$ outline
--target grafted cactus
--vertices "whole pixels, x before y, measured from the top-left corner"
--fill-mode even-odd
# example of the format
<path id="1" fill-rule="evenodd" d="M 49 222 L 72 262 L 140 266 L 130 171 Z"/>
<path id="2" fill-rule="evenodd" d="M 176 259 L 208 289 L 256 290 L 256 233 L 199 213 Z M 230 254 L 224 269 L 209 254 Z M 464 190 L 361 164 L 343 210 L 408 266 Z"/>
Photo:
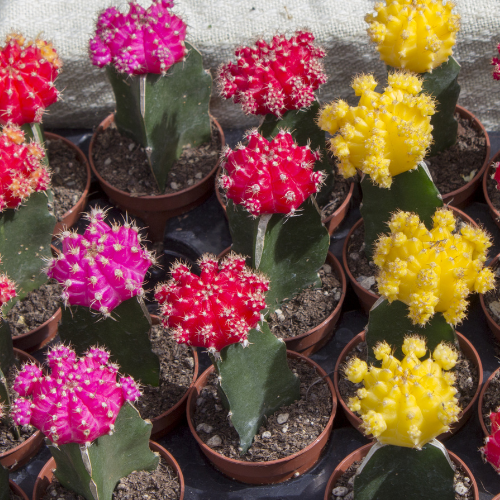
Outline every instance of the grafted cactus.
<path id="1" fill-rule="evenodd" d="M 182 152 L 184 145 L 198 146 L 210 140 L 211 132 L 208 108 L 211 89 L 211 76 L 203 70 L 201 54 L 185 41 L 186 25 L 180 18 L 169 11 L 173 4 L 171 0 L 155 0 L 146 10 L 134 1 L 129 4 L 129 10 L 125 15 L 112 6 L 101 13 L 97 21 L 95 37 L 90 40 L 90 56 L 93 64 L 100 67 L 107 66 L 107 74 L 114 91 L 116 100 L 115 123 L 120 133 L 130 137 L 143 146 L 160 191 L 164 192 L 169 171 Z"/>
<path id="2" fill-rule="evenodd" d="M 497 473 L 500 473 L 500 412 L 496 411 L 490 413 L 489 417 L 491 425 L 490 435 L 485 440 L 485 445 L 480 449 L 484 461 L 490 463 Z"/>

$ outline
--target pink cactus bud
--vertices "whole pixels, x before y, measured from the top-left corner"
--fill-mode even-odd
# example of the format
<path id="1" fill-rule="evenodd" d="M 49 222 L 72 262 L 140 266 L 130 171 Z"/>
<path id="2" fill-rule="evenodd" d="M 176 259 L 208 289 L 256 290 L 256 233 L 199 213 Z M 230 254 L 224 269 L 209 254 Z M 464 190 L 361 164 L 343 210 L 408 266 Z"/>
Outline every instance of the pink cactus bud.
<path id="1" fill-rule="evenodd" d="M 309 32 L 298 31 L 288 41 L 284 35 L 276 35 L 269 44 L 263 40 L 256 41 L 256 47 L 240 47 L 235 52 L 237 59 L 236 64 L 230 62 L 220 67 L 217 80 L 220 95 L 226 99 L 233 98 L 235 103 L 241 103 L 243 111 L 247 114 L 264 114 L 271 113 L 279 117 L 288 110 L 295 110 L 309 107 L 315 100 L 314 91 L 328 80 L 320 60 L 325 56 L 325 51 L 314 45 L 314 36 Z"/>
<path id="2" fill-rule="evenodd" d="M 260 318 L 260 311 L 266 307 L 264 294 L 269 288 L 269 281 L 262 276 L 252 273 L 245 265 L 245 259 L 239 255 L 231 254 L 219 265 L 213 256 L 205 254 L 199 262 L 201 273 L 200 277 L 193 274 L 182 264 L 176 264 L 171 270 L 172 280 L 156 289 L 155 297 L 161 307 L 163 325 L 171 330 L 177 342 L 206 348 L 213 351 L 219 351 L 228 345 L 239 342 L 246 345 L 248 332 L 257 325 Z"/>
<path id="3" fill-rule="evenodd" d="M 0 274 L 0 307 L 9 301 L 17 295 L 15 288 L 15 283 L 9 279 L 7 275 L 3 274 Z"/>
<path id="4" fill-rule="evenodd" d="M 257 129 L 247 133 L 248 147 L 239 146 L 236 150 L 226 152 L 224 168 L 228 175 L 221 176 L 220 184 L 226 191 L 227 196 L 237 204 L 243 205 L 253 216 L 276 213 L 293 214 L 308 196 L 319 191 L 325 175 L 323 172 L 313 172 L 313 166 L 318 157 L 308 146 L 300 147 L 294 142 L 291 134 L 281 130 L 274 139 L 270 142 L 258 134 Z"/>
<path id="5" fill-rule="evenodd" d="M 497 184 L 497 189 L 500 189 L 500 170 L 499 165 L 500 167 L 500 162 L 496 162 L 498 163 L 493 164 L 494 172 L 492 176 L 493 180 L 495 180 Z"/>
<path id="6" fill-rule="evenodd" d="M 6 44 L 0 51 L 0 122 L 13 124 L 21 126 L 26 123 L 40 122 L 45 108 L 57 101 L 59 95 L 54 83 L 62 64 L 55 50 L 50 43 L 40 40 L 25 43 L 24 36 L 16 34 L 7 36 Z"/>
<path id="7" fill-rule="evenodd" d="M 110 312 L 125 300 L 137 295 L 142 296 L 144 292 L 142 286 L 146 272 L 153 263 L 153 256 L 141 246 L 137 227 L 127 221 L 123 226 L 117 225 L 109 226 L 103 221 L 105 214 L 101 209 L 94 209 L 87 216 L 90 222 L 83 236 L 66 230 L 60 234 L 63 250 L 58 257 L 50 260 L 47 272 L 48 276 L 57 280 L 63 287 L 63 299 L 67 304 L 86 306 L 98 311 L 108 317 Z"/>
<path id="8" fill-rule="evenodd" d="M 165 74 L 170 67 L 184 58 L 187 52 L 184 42 L 187 27 L 183 21 L 168 10 L 173 6 L 173 2 L 168 0 L 153 0 L 152 5 L 146 10 L 136 3 L 130 2 L 128 14 L 123 14 L 113 7 L 107 9 L 99 17 L 96 27 L 95 37 L 90 40 L 90 53 L 92 64 L 101 67 L 112 63 L 118 72 L 137 75 L 149 73 Z"/>
<path id="9" fill-rule="evenodd" d="M 34 192 L 46 190 L 50 180 L 49 172 L 41 165 L 41 160 L 44 156 L 44 150 L 34 141 L 27 145 L 24 141 L 24 132 L 16 126 L 5 126 L 0 137 L 0 212 L 8 208 L 16 208 Z"/>
<path id="10" fill-rule="evenodd" d="M 78 359 L 72 350 L 64 346 L 57 346 L 49 352 L 48 357 L 51 375 L 47 376 L 39 376 L 36 383 L 30 383 L 28 392 L 24 391 L 25 396 L 15 400 L 11 412 L 15 422 L 20 425 L 31 424 L 37 428 L 54 443 L 61 445 L 68 443 L 88 443 L 105 434 L 112 432 L 117 415 L 126 400 L 132 400 L 131 395 L 136 399 L 140 393 L 132 377 L 125 377 L 117 382 L 118 366 L 107 363 L 108 353 L 98 348 L 93 348 L 84 356 Z M 24 367 L 16 379 L 16 387 L 26 387 L 26 381 L 33 372 L 32 364 Z"/>
<path id="11" fill-rule="evenodd" d="M 39 385 L 40 381 L 43 377 L 43 373 L 41 369 L 35 364 L 25 364 L 20 372 L 16 378 L 13 388 L 20 396 L 25 397 L 30 396 L 35 390 L 35 392 L 39 390 Z"/>
<path id="12" fill-rule="evenodd" d="M 495 67 L 493 73 L 493 78 L 496 80 L 500 80 L 500 58 L 494 57 L 492 58 L 492 62 L 491 64 Z M 498 52 L 500 53 L 500 43 L 497 47 Z"/>

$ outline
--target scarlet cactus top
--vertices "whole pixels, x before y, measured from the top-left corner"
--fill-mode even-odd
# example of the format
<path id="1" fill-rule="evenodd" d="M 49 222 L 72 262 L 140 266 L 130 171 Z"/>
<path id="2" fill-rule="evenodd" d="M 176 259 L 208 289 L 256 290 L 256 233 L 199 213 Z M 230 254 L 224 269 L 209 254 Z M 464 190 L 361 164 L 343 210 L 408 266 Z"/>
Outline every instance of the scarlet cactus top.
<path id="1" fill-rule="evenodd" d="M 496 472 L 500 474 L 500 414 L 498 407 L 496 412 L 492 412 L 489 416 L 491 424 L 491 433 L 485 440 L 485 445 L 481 450 L 484 460 L 489 462 L 492 465 Z"/>
<path id="2" fill-rule="evenodd" d="M 246 346 L 248 331 L 255 327 L 261 318 L 260 311 L 266 307 L 264 294 L 269 288 L 269 281 L 261 275 L 255 274 L 245 267 L 245 258 L 232 253 L 219 264 L 214 256 L 205 254 L 199 262 L 201 273 L 200 277 L 191 273 L 186 265 L 179 263 L 173 266 L 171 270 L 172 280 L 156 289 L 155 297 L 161 307 L 163 325 L 170 330 L 177 342 L 205 348 L 214 353 L 219 351 L 228 345 L 239 342 Z"/>
<path id="3" fill-rule="evenodd" d="M 128 401 L 135 401 L 140 395 L 139 389 L 131 377 L 121 377 L 117 382 L 118 366 L 108 362 L 110 353 L 98 348 L 92 348 L 82 357 L 77 359 L 74 351 L 63 345 L 58 345 L 50 350 L 47 356 L 48 364 L 52 373 L 45 377 L 40 368 L 33 364 L 25 364 L 15 380 L 14 389 L 21 397 L 15 400 L 11 412 L 15 422 L 19 425 L 32 425 L 37 428 L 55 444 L 77 443 L 82 444 L 90 442 L 105 434 L 112 434 L 114 427 L 114 423 L 122 406 Z"/>
<path id="4" fill-rule="evenodd" d="M 432 356 L 424 361 L 418 360 L 426 354 L 425 341 L 417 336 L 410 336 L 405 339 L 402 349 L 405 357 L 401 362 L 393 356 L 391 348 L 386 342 L 378 344 L 374 350 L 376 359 L 382 361 L 382 367 L 367 366 L 366 362 L 353 357 L 348 363 L 345 370 L 346 377 L 353 383 L 364 382 L 364 388 L 358 390 L 356 397 L 349 399 L 348 405 L 351 410 L 361 414 L 366 435 L 371 434 L 384 444 L 420 448 L 426 443 L 440 434 L 449 430 L 449 425 L 458 420 L 459 409 L 455 395 L 457 391 L 453 386 L 455 378 L 453 373 L 444 371 L 454 367 L 457 360 L 457 354 L 453 348 L 442 343 L 437 346 Z"/>
<path id="5" fill-rule="evenodd" d="M 337 133 L 330 141 L 332 151 L 340 159 L 339 170 L 345 178 L 355 176 L 356 168 L 369 175 L 373 182 L 384 188 L 390 188 L 393 176 L 417 167 L 419 162 L 423 159 L 432 140 L 432 126 L 429 121 L 434 113 L 434 103 L 430 96 L 420 93 L 422 89 L 422 79 L 407 72 L 394 72 L 388 76 L 388 86 L 381 95 L 373 90 L 378 84 L 372 75 L 362 75 L 355 78 L 351 87 L 360 98 L 358 107 L 351 107 L 341 99 L 324 107 L 320 113 L 318 124 L 321 129 L 333 135 Z"/>
<path id="6" fill-rule="evenodd" d="M 86 306 L 99 312 L 108 317 L 111 311 L 125 300 L 137 295 L 142 296 L 144 292 L 142 286 L 146 272 L 153 263 L 154 257 L 141 246 L 137 226 L 126 221 L 122 226 L 115 224 L 110 227 L 103 220 L 106 214 L 100 209 L 93 209 L 87 216 L 89 224 L 83 236 L 68 230 L 63 231 L 59 236 L 62 242 L 62 252 L 49 261 L 47 273 L 49 277 L 57 280 L 63 287 L 62 298 L 66 304 Z"/>
<path id="7" fill-rule="evenodd" d="M 320 158 L 319 151 L 311 151 L 308 146 L 300 147 L 295 143 L 290 133 L 281 130 L 272 141 L 265 140 L 255 128 L 246 135 L 248 142 L 247 147 L 240 145 L 234 151 L 229 148 L 224 152 L 223 167 L 227 174 L 220 177 L 220 184 L 226 191 L 227 196 L 237 204 L 243 205 L 253 216 L 276 213 L 293 214 L 308 196 L 319 191 L 325 174 L 313 171 L 314 163 Z"/>
<path id="8" fill-rule="evenodd" d="M 284 35 L 276 35 L 269 44 L 263 40 L 258 40 L 254 47 L 241 47 L 236 50 L 237 64 L 230 62 L 219 69 L 218 80 L 220 95 L 226 99 L 233 98 L 235 103 L 240 103 L 245 114 L 264 114 L 271 113 L 279 117 L 287 111 L 309 107 L 315 100 L 314 91 L 328 80 L 320 60 L 325 56 L 325 51 L 314 44 L 314 37 L 312 33 L 298 30 L 288 41 Z"/>
<path id="9" fill-rule="evenodd" d="M 451 55 L 459 27 L 460 16 L 451 12 L 456 5 L 450 1 L 438 0 L 386 0 L 385 5 L 380 1 L 375 4 L 376 15 L 368 14 L 364 20 L 370 25 L 367 31 L 371 39 L 377 46 L 381 58 L 386 64 L 398 68 L 406 69 L 418 73 L 430 72 L 448 59 Z"/>
<path id="10" fill-rule="evenodd" d="M 90 53 L 92 64 L 102 67 L 112 63 L 118 72 L 139 75 L 148 73 L 165 74 L 170 67 L 184 58 L 187 52 L 184 42 L 186 33 L 186 24 L 179 18 L 167 10 L 173 6 L 173 0 L 153 0 L 151 6 L 146 10 L 137 3 L 130 1 L 128 14 L 123 14 L 114 7 L 107 8 L 98 18 L 95 37 L 90 40 Z"/>
<path id="11" fill-rule="evenodd" d="M 383 236 L 377 241 L 374 256 L 374 263 L 381 268 L 377 278 L 379 292 L 391 302 L 397 299 L 409 305 L 409 316 L 415 324 L 424 325 L 437 312 L 442 312 L 447 322 L 455 326 L 464 319 L 467 306 L 466 297 L 472 292 L 484 293 L 494 288 L 494 276 L 490 268 L 483 268 L 487 255 L 487 250 L 492 244 L 489 237 L 484 230 L 465 224 L 456 234 L 453 212 L 447 209 L 438 209 L 433 216 L 433 227 L 429 232 L 417 215 L 407 212 L 394 213 L 389 224 L 391 232 L 390 236 Z"/>
<path id="12" fill-rule="evenodd" d="M 491 64 L 495 67 L 493 73 L 493 78 L 496 80 L 500 80 L 500 58 L 496 57 L 492 57 L 492 62 Z M 498 52 L 500 53 L 500 43 L 497 47 Z"/>
<path id="13" fill-rule="evenodd" d="M 50 180 L 49 173 L 41 163 L 44 153 L 43 148 L 34 141 L 27 145 L 24 141 L 24 132 L 15 126 L 5 126 L 0 137 L 0 213 L 6 209 L 16 208 L 34 192 L 46 190 Z"/>
<path id="14" fill-rule="evenodd" d="M 50 43 L 40 40 L 25 42 L 23 35 L 16 34 L 7 36 L 6 44 L 0 51 L 0 123 L 11 123 L 20 126 L 27 123 L 40 122 L 45 108 L 57 101 L 59 94 L 54 84 L 62 64 L 55 50 Z"/>

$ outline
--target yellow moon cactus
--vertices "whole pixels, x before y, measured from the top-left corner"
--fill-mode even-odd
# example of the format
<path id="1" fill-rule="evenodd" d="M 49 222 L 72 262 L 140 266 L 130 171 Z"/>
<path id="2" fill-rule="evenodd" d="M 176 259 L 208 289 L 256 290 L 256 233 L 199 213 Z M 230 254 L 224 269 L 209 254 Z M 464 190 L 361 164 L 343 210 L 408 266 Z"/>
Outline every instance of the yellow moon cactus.
<path id="1" fill-rule="evenodd" d="M 340 159 L 339 170 L 346 179 L 355 175 L 357 169 L 370 176 L 373 182 L 385 188 L 389 188 L 392 182 L 392 177 L 406 171 L 416 168 L 425 155 L 432 140 L 432 128 L 430 120 L 435 108 L 433 99 L 425 94 L 419 94 L 422 89 L 422 81 L 418 76 L 405 72 L 396 72 L 388 75 L 388 85 L 382 94 L 374 91 L 377 83 L 372 75 L 363 75 L 355 77 L 352 87 L 360 99 L 357 107 L 351 107 L 341 99 L 326 106 L 321 110 L 318 120 L 319 127 L 334 136 L 330 141 L 331 151 Z"/>
<path id="2" fill-rule="evenodd" d="M 436 211 L 433 217 L 433 228 L 429 231 L 416 214 L 401 211 L 394 214 L 389 222 L 390 236 L 381 236 L 375 245 L 374 262 L 380 269 L 377 279 L 379 293 L 390 301 L 400 300 L 409 306 L 409 316 L 415 324 L 424 325 L 437 312 L 442 312 L 447 322 L 454 326 L 465 318 L 467 304 L 466 298 L 472 292 L 484 293 L 494 287 L 494 276 L 490 269 L 483 267 L 487 256 L 487 250 L 492 244 L 488 235 L 484 230 L 465 224 L 459 232 L 455 232 L 455 220 L 451 210 L 443 208 Z"/>
<path id="3" fill-rule="evenodd" d="M 356 397 L 349 399 L 348 407 L 361 415 L 365 434 L 372 434 L 381 443 L 399 446 L 420 448 L 426 443 L 440 434 L 449 430 L 449 425 L 457 421 L 460 410 L 455 395 L 457 391 L 453 386 L 455 380 L 454 373 L 444 371 L 455 366 L 457 358 L 457 354 L 454 348 L 444 342 L 438 345 L 433 355 L 424 361 L 419 361 L 426 353 L 425 340 L 417 336 L 410 336 L 405 338 L 402 349 L 405 356 L 402 362 L 395 358 L 389 345 L 384 342 L 377 345 L 374 350 L 376 359 L 383 361 L 381 368 L 372 366 L 368 368 L 367 363 L 353 357 L 346 366 L 345 373 L 350 382 L 363 381 L 365 387 L 358 390 Z"/>
<path id="4" fill-rule="evenodd" d="M 368 14 L 364 20 L 370 25 L 367 30 L 372 42 L 376 43 L 381 59 L 389 66 L 405 69 L 418 73 L 430 72 L 439 66 L 451 56 L 460 24 L 460 15 L 451 13 L 455 5 L 452 1 L 434 0 L 386 0 L 385 6 L 381 1 L 375 4 L 375 14 Z"/>

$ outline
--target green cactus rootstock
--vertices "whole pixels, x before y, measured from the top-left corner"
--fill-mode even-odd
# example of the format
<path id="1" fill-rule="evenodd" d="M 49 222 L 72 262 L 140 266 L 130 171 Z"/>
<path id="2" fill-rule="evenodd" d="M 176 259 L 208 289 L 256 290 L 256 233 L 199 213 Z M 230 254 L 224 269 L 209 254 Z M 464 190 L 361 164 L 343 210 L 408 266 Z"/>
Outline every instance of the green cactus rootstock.
<path id="1" fill-rule="evenodd" d="M 249 346 L 243 347 L 240 343 L 232 344 L 221 350 L 220 359 L 212 360 L 219 376 L 219 384 L 224 396 L 222 400 L 228 406 L 231 413 L 231 421 L 240 438 L 241 455 L 245 454 L 266 417 L 272 414 L 281 407 L 292 403 L 300 398 L 300 380 L 288 367 L 285 342 L 276 338 L 271 332 L 267 322 L 262 322 L 259 330 L 251 330 L 248 335 Z"/>
<path id="2" fill-rule="evenodd" d="M 9 326 L 7 322 L 2 318 L 0 318 L 0 370 L 5 373 L 7 373 L 10 367 L 16 363 L 16 360 L 13 349 L 13 343 L 11 331 Z"/>
<path id="3" fill-rule="evenodd" d="M 378 449 L 362 463 L 354 480 L 354 500 L 455 500 L 454 482 L 454 472 L 448 455 L 438 441 L 434 446 L 431 441 L 419 450 L 412 448 L 388 445 L 383 446 L 375 445 Z"/>
<path id="4" fill-rule="evenodd" d="M 133 471 L 148 470 L 153 470 L 158 466 L 159 457 L 149 450 L 149 439 L 152 427 L 151 422 L 142 420 L 137 410 L 127 402 L 122 408 L 116 420 L 114 433 L 110 435 L 104 435 L 93 441 L 89 447 L 75 443 L 70 443 L 57 446 L 46 440 L 47 445 L 56 462 L 55 476 L 64 487 L 81 495 L 87 500 L 112 500 L 113 491 L 121 478 L 125 477 Z"/>
<path id="5" fill-rule="evenodd" d="M 111 359 L 119 364 L 122 372 L 132 376 L 143 383 L 158 387 L 159 383 L 159 359 L 152 351 L 152 346 L 148 335 L 151 325 L 151 318 L 141 298 L 133 297 L 123 302 L 112 311 L 111 317 L 104 318 L 88 307 L 78 306 L 67 307 L 63 310 L 61 322 L 58 331 L 62 341 L 70 343 L 78 354 L 82 354 L 91 346 L 98 345 L 107 349 L 111 352 Z"/>
<path id="6" fill-rule="evenodd" d="M 0 500 L 10 500 L 9 476 L 9 471 L 0 465 Z"/>
<path id="7" fill-rule="evenodd" d="M 373 184 L 369 176 L 365 176 L 361 182 L 361 187 L 363 194 L 363 201 L 360 209 L 364 224 L 365 238 L 365 252 L 368 258 L 372 259 L 373 245 L 380 235 L 388 231 L 387 224 L 391 218 L 391 214 L 399 210 L 413 212 L 419 215 L 420 219 L 428 229 L 432 228 L 432 217 L 437 209 L 443 206 L 442 197 L 434 184 L 425 164 L 421 163 L 414 169 L 394 176 L 390 189 L 386 189 Z"/>
<path id="8" fill-rule="evenodd" d="M 185 146 L 198 146 L 210 140 L 211 136 L 211 128 L 209 112 L 209 103 L 212 85 L 211 75 L 203 69 L 201 53 L 186 42 L 189 52 L 185 61 L 174 64 L 163 77 L 161 74 L 148 74 L 133 76 L 117 72 L 111 65 L 106 68 L 107 74 L 115 95 L 116 103 L 115 123 L 120 133 L 131 138 L 144 147 L 160 192 L 164 193 L 168 174 L 172 166 L 179 158 Z"/>
<path id="9" fill-rule="evenodd" d="M 315 171 L 324 171 L 327 175 L 321 190 L 316 196 L 317 200 L 320 205 L 327 203 L 331 192 L 334 186 L 334 178 L 329 159 L 330 154 L 326 147 L 326 136 L 324 131 L 319 128 L 316 122 L 320 107 L 319 103 L 316 100 L 308 109 L 290 110 L 285 113 L 281 119 L 272 114 L 265 115 L 263 123 L 259 126 L 259 133 L 268 140 L 274 138 L 280 129 L 286 129 L 290 131 L 296 143 L 300 146 L 310 145 L 311 149 L 315 150 L 319 148 L 321 152 L 321 160 L 316 162 L 314 168 Z"/>
<path id="10" fill-rule="evenodd" d="M 366 328 L 366 340 L 368 347 L 368 361 L 378 366 L 380 362 L 373 357 L 373 348 L 380 342 L 385 342 L 396 348 L 395 355 L 397 359 L 403 359 L 404 355 L 401 349 L 404 338 L 408 335 L 416 334 L 426 339 L 428 351 L 432 353 L 440 342 L 444 341 L 458 345 L 455 329 L 445 320 L 443 314 L 438 311 L 424 326 L 414 325 L 408 316 L 409 312 L 407 305 L 397 299 L 391 303 L 386 299 L 380 299 L 374 305 L 370 311 L 368 324 Z"/>
<path id="11" fill-rule="evenodd" d="M 305 288 L 312 285 L 322 286 L 318 274 L 319 269 L 325 263 L 330 241 L 328 232 L 321 222 L 321 217 L 314 203 L 309 199 L 302 204 L 296 216 L 290 217 L 283 214 L 264 215 L 253 219 L 244 208 L 234 204 L 230 199 L 227 208 L 227 212 L 233 244 L 232 250 L 239 254 L 250 256 L 248 264 L 253 268 L 263 272 L 270 280 L 270 289 L 266 295 L 266 302 L 271 312 L 280 307 L 283 302 L 294 297 Z"/>
<path id="12" fill-rule="evenodd" d="M 32 194 L 27 201 L 16 210 L 12 209 L 4 210 L 0 215 L 0 255 L 2 256 L 3 268 L 8 270 L 9 278 L 16 283 L 17 296 L 2 307 L 5 314 L 17 301 L 25 297 L 27 293 L 47 282 L 47 276 L 43 271 L 44 263 L 42 259 L 47 259 L 51 257 L 51 239 L 56 220 L 52 212 L 52 192 L 48 190 L 44 192 L 37 192 Z"/>

